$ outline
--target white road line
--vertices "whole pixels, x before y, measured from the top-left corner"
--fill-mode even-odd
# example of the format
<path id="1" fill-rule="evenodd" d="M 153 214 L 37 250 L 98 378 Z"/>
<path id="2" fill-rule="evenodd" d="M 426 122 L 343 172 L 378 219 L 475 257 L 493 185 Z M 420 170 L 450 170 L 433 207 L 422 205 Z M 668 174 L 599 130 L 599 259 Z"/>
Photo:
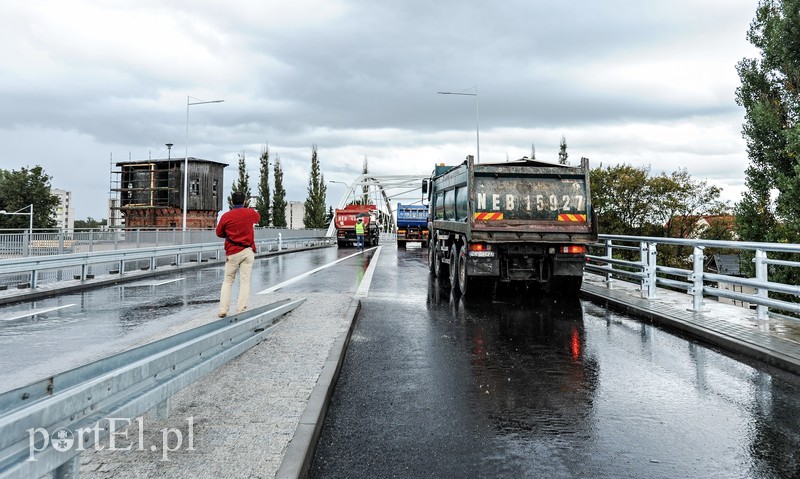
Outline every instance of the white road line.
<path id="1" fill-rule="evenodd" d="M 9 321 L 23 318 L 33 316 L 66 308 L 71 307 L 76 305 L 74 304 L 69 304 L 67 305 L 39 310 L 25 312 L 9 317 L 0 318 L 0 321 Z"/>
<path id="2" fill-rule="evenodd" d="M 373 275 L 375 270 L 377 266 L 377 262 L 382 246 L 378 246 L 375 252 L 370 261 L 370 264 L 363 278 L 355 295 L 356 298 L 360 298 L 367 297 L 370 287 Z"/>
<path id="3" fill-rule="evenodd" d="M 143 282 L 128 284 L 118 285 L 122 288 L 131 287 L 150 287 L 159 286 L 175 282 L 184 280 L 184 278 L 176 278 L 172 279 L 158 282 Z"/>
<path id="4" fill-rule="evenodd" d="M 309 276 L 343 261 L 362 254 L 366 251 L 368 251 L 375 248 L 370 248 L 370 249 L 352 254 L 307 272 L 301 274 L 283 282 L 266 289 L 255 294 L 260 295 L 270 293 L 278 290 L 290 284 L 298 281 Z"/>

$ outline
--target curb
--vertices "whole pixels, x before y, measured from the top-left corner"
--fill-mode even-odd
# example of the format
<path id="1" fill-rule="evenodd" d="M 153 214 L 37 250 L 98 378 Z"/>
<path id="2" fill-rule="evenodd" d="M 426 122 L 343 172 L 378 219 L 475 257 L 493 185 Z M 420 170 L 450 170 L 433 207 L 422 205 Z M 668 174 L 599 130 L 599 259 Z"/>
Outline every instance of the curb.
<path id="1" fill-rule="evenodd" d="M 335 386 L 338 379 L 354 327 L 361 308 L 361 302 L 354 298 L 351 302 L 346 316 L 349 320 L 349 327 L 334 342 L 328 357 L 322 370 L 293 436 L 287 448 L 280 466 L 274 477 L 284 479 L 303 478 L 307 477 Z"/>
<path id="2" fill-rule="evenodd" d="M 729 352 L 737 354 L 795 374 L 800 374 L 800 359 L 791 355 L 783 353 L 779 350 L 749 342 L 744 339 L 735 337 L 671 315 L 667 312 L 657 312 L 587 288 L 581 288 L 581 294 L 591 300 L 606 303 L 615 309 L 639 318 L 685 333 Z M 772 341 L 779 343 L 787 340 L 776 338 Z"/>

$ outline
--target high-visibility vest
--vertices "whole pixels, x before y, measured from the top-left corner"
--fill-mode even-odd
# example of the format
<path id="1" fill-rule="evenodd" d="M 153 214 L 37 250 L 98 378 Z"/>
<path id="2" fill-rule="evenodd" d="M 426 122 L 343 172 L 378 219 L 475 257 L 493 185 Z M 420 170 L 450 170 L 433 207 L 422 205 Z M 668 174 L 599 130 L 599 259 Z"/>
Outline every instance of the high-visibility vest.
<path id="1" fill-rule="evenodd" d="M 357 222 L 355 226 L 355 231 L 357 235 L 363 235 L 364 233 L 364 226 L 363 222 Z"/>

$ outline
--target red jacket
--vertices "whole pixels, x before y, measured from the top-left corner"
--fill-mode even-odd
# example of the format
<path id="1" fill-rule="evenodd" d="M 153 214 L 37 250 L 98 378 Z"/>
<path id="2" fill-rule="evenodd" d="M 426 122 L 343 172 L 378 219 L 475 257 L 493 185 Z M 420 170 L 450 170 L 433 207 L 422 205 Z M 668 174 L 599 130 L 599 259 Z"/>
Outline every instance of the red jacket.
<path id="1" fill-rule="evenodd" d="M 254 209 L 241 206 L 234 206 L 234 208 L 223 214 L 216 228 L 216 235 L 221 238 L 227 238 L 224 245 L 226 256 L 235 254 L 243 250 L 248 246 L 252 248 L 255 253 L 256 249 L 254 235 L 254 225 L 260 221 L 260 214 Z M 242 245 L 238 245 L 227 240 L 229 239 Z"/>

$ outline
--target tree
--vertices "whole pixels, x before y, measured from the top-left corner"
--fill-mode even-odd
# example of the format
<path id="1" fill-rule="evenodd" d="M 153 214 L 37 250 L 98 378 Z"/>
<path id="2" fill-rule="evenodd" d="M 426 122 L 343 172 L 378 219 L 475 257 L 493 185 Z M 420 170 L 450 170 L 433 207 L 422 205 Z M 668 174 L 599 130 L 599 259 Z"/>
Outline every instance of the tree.
<path id="1" fill-rule="evenodd" d="M 317 152 L 317 146 L 313 145 L 312 150 L 311 169 L 308 186 L 308 196 L 305 202 L 304 215 L 304 224 L 306 228 L 326 228 L 325 219 L 326 193 L 326 186 L 324 180 L 324 176 L 320 170 L 320 165 Z"/>
<path id="2" fill-rule="evenodd" d="M 369 196 L 368 197 L 369 191 L 369 186 L 365 183 L 362 187 L 362 198 L 363 200 L 362 204 L 368 204 Z M 368 175 L 368 162 L 367 157 L 365 154 L 363 165 L 362 174 L 364 175 Z"/>
<path id="3" fill-rule="evenodd" d="M 95 229 L 107 225 L 107 220 L 105 219 L 98 221 L 91 217 L 87 217 L 87 220 L 75 220 L 74 227 L 76 230 L 81 229 Z"/>
<path id="4" fill-rule="evenodd" d="M 24 209 L 33 204 L 33 228 L 52 228 L 56 227 L 55 214 L 60 201 L 56 195 L 52 195 L 50 181 L 52 177 L 46 174 L 41 166 L 38 165 L 32 168 L 23 167 L 18 171 L 0 169 L 0 208 L 8 212 L 14 212 Z M 12 229 L 27 230 L 30 225 L 30 216 L 24 215 L 0 215 L 0 229 Z"/>
<path id="5" fill-rule="evenodd" d="M 282 184 L 283 182 L 283 175 L 281 163 L 279 156 L 275 155 L 274 172 L 274 190 L 272 207 L 273 215 L 273 226 L 285 228 L 287 226 L 286 211 L 287 204 L 286 199 L 286 192 Z"/>
<path id="6" fill-rule="evenodd" d="M 651 178 L 649 167 L 636 167 L 624 164 L 605 168 L 601 166 L 591 170 L 590 175 L 593 207 L 599 221 L 600 233 L 640 236 L 676 237 L 681 238 L 692 237 L 698 233 L 698 218 L 708 216 L 719 216 L 729 214 L 729 204 L 720 200 L 721 188 L 693 179 L 684 168 L 667 175 L 663 173 Z"/>
<path id="7" fill-rule="evenodd" d="M 243 152 L 238 155 L 239 159 L 238 164 L 238 180 L 233 182 L 231 194 L 228 198 L 228 202 L 229 208 L 233 208 L 232 197 L 232 193 L 237 191 L 243 193 L 245 196 L 247 202 L 251 196 L 251 193 L 249 185 L 249 174 L 246 167 L 245 153 Z"/>
<path id="8" fill-rule="evenodd" d="M 269 151 L 267 144 L 260 155 L 260 170 L 259 187 L 258 189 L 259 195 L 257 199 L 255 208 L 261 216 L 259 226 L 266 227 L 270 225 L 270 199 L 269 176 Z"/>
<path id="9" fill-rule="evenodd" d="M 742 240 L 797 243 L 800 239 L 800 137 L 800 25 L 800 0 L 760 0 L 755 17 L 748 32 L 748 40 L 761 51 L 760 58 L 745 58 L 736 66 L 742 84 L 736 91 L 736 102 L 746 110 L 742 134 L 746 141 L 750 164 L 745 173 L 747 190 L 735 209 L 737 231 Z"/>
<path id="10" fill-rule="evenodd" d="M 721 189 L 706 182 L 694 180 L 688 173 L 686 169 L 680 169 L 668 175 L 664 173 L 656 177 L 648 179 L 648 187 L 654 200 L 650 221 L 651 225 L 645 233 L 651 236 L 683 238 L 694 237 L 699 234 L 699 217 L 712 216 L 717 216 L 729 213 L 728 204 L 720 200 Z"/>
<path id="11" fill-rule="evenodd" d="M 563 165 L 567 165 L 568 161 L 567 144 L 564 136 L 562 135 L 560 143 L 558 158 L 558 163 Z"/>
<path id="12" fill-rule="evenodd" d="M 592 201 L 594 212 L 598 219 L 599 232 L 606 234 L 635 235 L 643 235 L 646 227 L 652 201 L 647 185 L 647 181 L 650 171 L 649 167 L 636 167 L 625 164 L 603 168 L 602 164 L 590 171 L 590 177 Z"/>
<path id="13" fill-rule="evenodd" d="M 327 212 L 325 220 L 326 224 L 330 224 L 333 219 L 335 214 L 334 210 L 332 206 L 329 206 L 328 212 Z"/>
<path id="14" fill-rule="evenodd" d="M 593 208 L 597 216 L 600 232 L 606 234 L 681 238 L 702 237 L 709 239 L 732 239 L 733 235 L 729 204 L 720 200 L 721 188 L 693 179 L 684 168 L 669 174 L 663 173 L 651 178 L 649 167 L 636 167 L 624 164 L 605 168 L 601 166 L 590 171 Z M 681 246 L 664 245 L 659 248 L 660 262 L 668 266 L 684 267 L 691 251 Z M 709 222 L 709 227 L 701 226 L 703 219 Z M 634 254 L 624 255 L 632 259 L 637 259 Z"/>

